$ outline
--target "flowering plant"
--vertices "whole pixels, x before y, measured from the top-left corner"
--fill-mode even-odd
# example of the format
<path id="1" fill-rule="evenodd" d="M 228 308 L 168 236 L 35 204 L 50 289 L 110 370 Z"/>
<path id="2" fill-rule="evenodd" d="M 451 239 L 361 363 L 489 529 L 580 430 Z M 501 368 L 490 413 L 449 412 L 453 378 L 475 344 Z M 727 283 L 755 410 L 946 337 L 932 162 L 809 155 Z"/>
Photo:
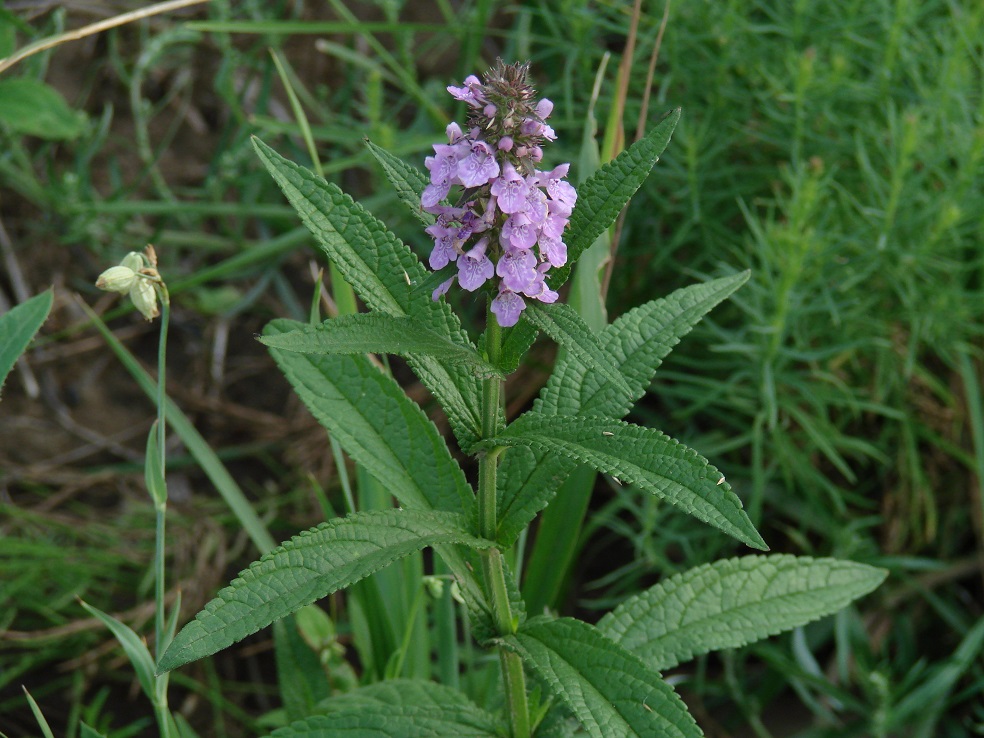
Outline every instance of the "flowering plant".
<path id="1" fill-rule="evenodd" d="M 577 466 L 586 465 L 620 479 L 633 492 L 653 494 L 755 549 L 767 548 L 723 474 L 693 450 L 656 430 L 620 420 L 646 391 L 659 363 L 700 318 L 744 283 L 747 272 L 695 285 L 631 310 L 600 331 L 592 330 L 557 294 L 577 258 L 605 231 L 648 175 L 679 119 L 679 110 L 668 114 L 653 131 L 585 181 L 577 193 L 565 182 L 566 164 L 540 172 L 541 145 L 555 136 L 546 122 L 551 106 L 527 84 L 527 65 L 498 65 L 481 82 L 473 76 L 449 91 L 471 108 L 467 132 L 453 124 L 426 164 L 430 177 L 370 143 L 369 149 L 434 242 L 429 259 L 434 275 L 378 220 L 333 185 L 255 140 L 259 156 L 326 253 L 365 303 L 369 312 L 338 317 L 313 326 L 279 319 L 269 324 L 262 339 L 304 403 L 354 461 L 398 500 L 400 508 L 351 513 L 301 533 L 250 566 L 178 633 L 156 665 L 160 673 L 209 655 L 424 548 L 431 548 L 452 576 L 476 640 L 498 656 L 503 698 L 501 716 L 480 707 L 448 684 L 402 679 L 363 686 L 318 702 L 307 715 L 274 732 L 277 737 L 343 735 L 434 736 L 567 736 L 579 727 L 592 736 L 700 736 L 701 731 L 661 672 L 711 650 L 736 647 L 832 613 L 880 584 L 884 571 L 851 562 L 780 555 L 752 555 L 699 566 L 631 597 L 595 624 L 527 611 L 518 585 L 521 535 Z M 504 383 L 540 331 L 565 349 L 533 408 L 508 423 L 502 405 Z M 437 428 L 388 373 L 369 360 L 368 353 L 400 354 L 445 410 L 458 446 L 478 464 L 474 488 Z M 484 334 L 476 345 L 443 298 L 454 280 L 467 291 L 486 290 L 489 306 Z"/>

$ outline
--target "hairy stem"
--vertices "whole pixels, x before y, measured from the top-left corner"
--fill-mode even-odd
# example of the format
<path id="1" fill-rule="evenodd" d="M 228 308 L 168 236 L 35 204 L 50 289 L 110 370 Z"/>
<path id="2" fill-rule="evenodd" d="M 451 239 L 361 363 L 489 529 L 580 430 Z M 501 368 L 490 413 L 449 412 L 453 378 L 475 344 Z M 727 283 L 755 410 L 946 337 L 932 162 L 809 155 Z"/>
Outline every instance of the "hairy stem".
<path id="1" fill-rule="evenodd" d="M 510 721 L 512 738 L 530 738 L 530 725 L 524 673 L 519 656 L 500 648 L 500 658 Z M 506 582 L 506 575 L 502 553 L 494 548 L 482 554 L 484 580 L 490 600 L 489 605 L 498 631 L 502 634 L 514 633 L 517 627 L 512 615 Z M 480 534 L 494 541 L 497 531 L 496 486 L 498 461 L 502 448 L 496 448 L 484 453 L 479 462 L 478 504 Z M 502 381 L 494 377 L 483 380 L 482 432 L 483 438 L 494 438 L 498 429 L 502 387 Z M 487 359 L 493 364 L 499 363 L 502 335 L 496 318 L 490 311 L 487 317 L 486 348 Z"/>

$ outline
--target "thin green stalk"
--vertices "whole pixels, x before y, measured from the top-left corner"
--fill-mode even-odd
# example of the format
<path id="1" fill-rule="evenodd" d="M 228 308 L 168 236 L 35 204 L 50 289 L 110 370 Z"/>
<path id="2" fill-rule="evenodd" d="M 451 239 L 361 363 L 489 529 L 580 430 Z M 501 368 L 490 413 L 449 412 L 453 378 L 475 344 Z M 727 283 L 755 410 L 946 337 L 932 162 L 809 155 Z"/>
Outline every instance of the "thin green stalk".
<path id="1" fill-rule="evenodd" d="M 160 478 L 166 480 L 166 399 L 165 386 L 166 350 L 170 311 L 169 294 L 163 281 L 156 283 L 162 302 L 158 357 L 157 395 L 157 449 Z M 164 495 L 155 501 L 156 528 L 155 533 L 155 649 L 158 659 L 165 649 L 164 636 L 166 626 L 165 605 L 165 534 L 166 512 L 166 485 L 162 485 Z M 171 735 L 171 717 L 169 713 L 167 696 L 168 674 L 156 677 L 156 690 L 155 711 L 161 736 L 167 738 Z"/>
<path id="2" fill-rule="evenodd" d="M 165 378 L 166 356 L 166 346 L 170 312 L 169 295 L 166 287 L 162 282 L 158 284 L 162 301 L 161 324 L 159 339 L 158 364 L 157 411 L 157 439 L 160 474 L 166 479 L 166 453 L 165 449 L 166 433 L 165 417 L 166 411 Z M 155 643 L 158 656 L 163 652 L 163 637 L 166 619 L 164 610 L 165 592 L 165 564 L 164 560 L 166 499 L 155 502 L 156 521 L 155 556 L 156 609 L 155 616 Z"/>
<path id="3" fill-rule="evenodd" d="M 500 649 L 500 658 L 511 729 L 512 738 L 528 738 L 531 734 L 524 673 L 521 660 L 517 654 Z M 483 572 L 494 620 L 500 633 L 505 634 L 516 632 L 516 626 L 510 608 L 505 569 L 502 552 L 495 548 L 483 553 Z M 497 464 L 502 448 L 495 448 L 484 454 L 479 461 L 478 499 L 480 532 L 483 537 L 494 540 L 497 526 L 496 495 Z M 483 381 L 482 426 L 483 438 L 493 438 L 497 432 L 502 392 L 502 381 L 491 376 Z M 489 311 L 487 315 L 486 352 L 488 360 L 494 365 L 499 363 L 502 335 L 496 317 Z"/>

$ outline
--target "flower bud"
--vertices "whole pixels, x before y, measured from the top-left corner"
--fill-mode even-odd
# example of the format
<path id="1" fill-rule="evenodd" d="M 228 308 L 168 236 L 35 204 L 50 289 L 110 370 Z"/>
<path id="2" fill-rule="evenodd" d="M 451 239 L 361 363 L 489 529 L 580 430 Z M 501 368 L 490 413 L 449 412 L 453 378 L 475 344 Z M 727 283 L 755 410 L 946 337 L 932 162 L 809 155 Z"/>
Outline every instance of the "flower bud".
<path id="1" fill-rule="evenodd" d="M 130 291 L 130 297 L 134 305 L 139 311 L 148 321 L 152 320 L 158 316 L 159 312 L 157 304 L 157 294 L 154 285 L 150 280 L 138 277 L 138 281 L 134 283 Z"/>
<path id="2" fill-rule="evenodd" d="M 130 291 L 136 280 L 140 279 L 134 270 L 128 266 L 118 265 L 105 270 L 98 278 L 95 284 L 97 288 L 102 290 L 124 294 Z"/>

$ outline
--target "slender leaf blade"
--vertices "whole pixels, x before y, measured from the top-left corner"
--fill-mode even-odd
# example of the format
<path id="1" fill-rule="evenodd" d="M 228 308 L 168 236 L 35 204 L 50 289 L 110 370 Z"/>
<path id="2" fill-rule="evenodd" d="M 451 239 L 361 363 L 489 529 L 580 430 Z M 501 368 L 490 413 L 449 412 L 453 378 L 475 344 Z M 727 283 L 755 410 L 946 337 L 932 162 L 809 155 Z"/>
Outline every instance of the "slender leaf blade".
<path id="1" fill-rule="evenodd" d="M 547 454 L 564 456 L 572 463 L 580 462 L 647 490 L 686 512 L 734 537 L 752 547 L 767 550 L 766 545 L 742 508 L 742 504 L 718 470 L 692 449 L 654 429 L 601 418 L 548 417 L 530 414 L 520 418 L 493 439 L 482 445 L 527 446 Z"/>
<path id="2" fill-rule="evenodd" d="M 677 342 L 712 308 L 726 298 L 747 279 L 747 271 L 739 274 L 688 287 L 629 311 L 603 330 L 600 337 L 603 348 L 626 381 L 630 390 L 628 394 L 571 354 L 564 355 L 559 360 L 531 414 L 554 415 L 590 415 L 621 419 L 648 388 L 656 369 Z M 510 545 L 541 509 L 547 505 L 575 465 L 564 458 L 531 449 L 526 455 L 512 452 L 506 455 L 500 468 L 498 498 L 500 542 Z"/>
<path id="3" fill-rule="evenodd" d="M 502 637 L 499 643 L 520 655 L 527 667 L 568 707 L 592 738 L 649 738 L 654 735 L 669 738 L 698 738 L 702 733 L 681 700 L 667 683 L 637 657 L 608 639 L 592 625 L 570 618 L 537 618 L 527 622 L 516 634 Z"/>
<path id="4" fill-rule="evenodd" d="M 744 272 L 682 288 L 663 298 L 651 301 L 625 313 L 600 333 L 600 341 L 608 362 L 616 367 L 623 381 L 620 385 L 575 354 L 564 354 L 535 404 L 535 411 L 547 415 L 588 415 L 617 418 L 623 417 L 647 390 L 657 369 L 664 359 L 687 333 L 708 313 L 747 281 L 751 272 Z"/>
<path id="5" fill-rule="evenodd" d="M 363 355 L 310 355 L 271 349 L 271 354 L 305 405 L 353 459 L 382 484 L 408 509 L 469 512 L 473 505 L 473 495 L 463 472 L 434 424 L 392 378 L 380 371 Z M 273 337 L 297 330 L 304 324 L 276 319 L 266 326 L 264 335 Z"/>
<path id="6" fill-rule="evenodd" d="M 413 288 L 426 280 L 429 273 L 410 250 L 377 219 L 338 188 L 305 168 L 282 157 L 255 137 L 254 146 L 263 163 L 324 251 L 370 309 L 393 315 L 407 315 L 417 318 L 427 327 L 463 346 L 474 348 L 450 307 L 443 301 L 433 301 L 430 294 Z M 409 365 L 442 405 L 462 446 L 468 448 L 478 439 L 481 426 L 480 417 L 481 381 L 460 365 L 429 356 L 411 356 L 408 360 Z"/>
<path id="7" fill-rule="evenodd" d="M 155 687 L 154 662 L 144 641 L 128 626 L 112 616 L 83 601 L 79 600 L 81 606 L 103 623 L 113 634 L 124 650 L 133 667 L 145 695 L 151 700 L 155 700 Z"/>
<path id="8" fill-rule="evenodd" d="M 394 316 L 381 313 L 362 313 L 333 318 L 316 325 L 303 325 L 287 333 L 261 337 L 259 341 L 272 348 L 310 354 L 349 354 L 382 353 L 406 356 L 425 355 L 468 366 L 478 375 L 484 377 L 501 376 L 499 370 L 488 362 L 473 349 L 455 342 L 429 329 L 414 318 L 406 316 Z"/>
<path id="9" fill-rule="evenodd" d="M 53 291 L 49 289 L 12 308 L 0 318 L 0 393 L 8 374 L 47 318 L 53 302 Z"/>
<path id="10" fill-rule="evenodd" d="M 416 551 L 439 544 L 461 544 L 486 549 L 492 542 L 471 535 L 467 517 L 459 514 L 395 509 L 356 514 L 330 521 L 294 537 L 254 563 L 210 602 L 178 634 L 160 660 L 158 670 L 162 673 L 217 652 L 270 624 Z"/>
<path id="11" fill-rule="evenodd" d="M 571 236 L 566 239 L 569 259 L 567 264 L 552 271 L 548 278 L 551 288 L 556 289 L 568 279 L 572 267 L 582 253 L 609 227 L 649 175 L 670 140 L 673 131 L 681 116 L 681 110 L 677 108 L 669 113 L 643 138 L 634 143 L 615 158 L 605 164 L 578 187 L 578 200 L 570 219 L 569 231 Z"/>
<path id="12" fill-rule="evenodd" d="M 881 569 L 844 560 L 776 555 L 755 555 L 716 561 L 676 575 L 645 591 L 631 597 L 601 619 L 597 627 L 607 636 L 657 669 L 664 670 L 702 654 L 726 648 L 735 648 L 805 624 L 835 612 L 876 588 L 888 574 Z"/>

